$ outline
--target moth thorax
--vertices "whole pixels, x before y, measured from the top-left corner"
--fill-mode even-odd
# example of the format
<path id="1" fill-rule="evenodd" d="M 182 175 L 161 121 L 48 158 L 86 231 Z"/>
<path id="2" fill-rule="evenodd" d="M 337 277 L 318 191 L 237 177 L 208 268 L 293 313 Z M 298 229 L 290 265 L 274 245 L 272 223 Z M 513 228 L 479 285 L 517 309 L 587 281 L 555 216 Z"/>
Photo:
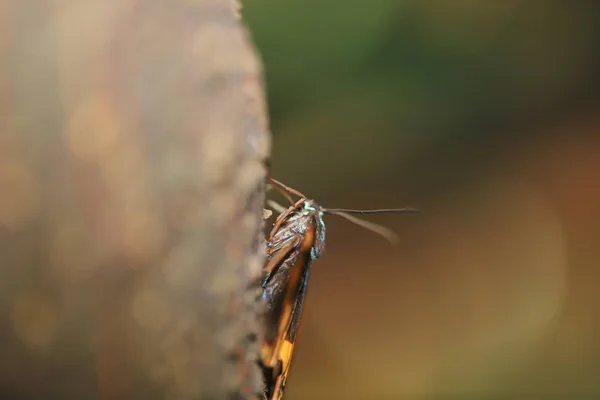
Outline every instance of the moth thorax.
<path id="1" fill-rule="evenodd" d="M 302 251 L 311 251 L 314 245 L 315 239 L 315 227 L 313 223 L 309 224 L 304 234 L 302 239 L 301 246 Z"/>

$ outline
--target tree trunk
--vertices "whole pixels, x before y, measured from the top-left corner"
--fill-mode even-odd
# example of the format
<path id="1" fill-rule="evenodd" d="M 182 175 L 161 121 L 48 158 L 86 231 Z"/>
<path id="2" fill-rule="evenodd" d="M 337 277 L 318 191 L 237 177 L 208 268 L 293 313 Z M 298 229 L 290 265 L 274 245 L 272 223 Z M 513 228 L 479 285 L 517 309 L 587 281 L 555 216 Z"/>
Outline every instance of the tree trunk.
<path id="1" fill-rule="evenodd" d="M 255 361 L 258 351 L 257 288 L 252 283 L 260 272 L 263 256 L 261 223 L 266 159 L 270 145 L 259 63 L 232 0 L 5 0 L 0 3 L 0 349 L 0 398 L 77 398 L 86 399 L 149 398 L 206 399 L 249 398 L 263 389 Z"/>

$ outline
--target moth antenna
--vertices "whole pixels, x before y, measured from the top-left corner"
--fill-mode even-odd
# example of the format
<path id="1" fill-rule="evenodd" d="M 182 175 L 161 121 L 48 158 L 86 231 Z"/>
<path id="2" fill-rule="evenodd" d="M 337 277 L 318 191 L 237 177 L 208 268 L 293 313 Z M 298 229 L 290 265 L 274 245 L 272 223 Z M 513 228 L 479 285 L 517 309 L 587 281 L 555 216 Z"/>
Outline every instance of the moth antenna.
<path id="1" fill-rule="evenodd" d="M 373 232 L 381 236 L 387 240 L 394 245 L 399 242 L 399 237 L 391 230 L 381 225 L 367 221 L 351 215 L 343 211 L 336 210 L 332 210 L 326 209 L 324 212 L 342 217 L 355 224 Z"/>
<path id="2" fill-rule="evenodd" d="M 401 208 L 397 209 L 369 209 L 365 210 L 351 209 L 326 209 L 330 212 L 340 212 L 350 214 L 363 214 L 386 213 L 406 213 L 423 214 L 420 210 L 412 208 Z"/>
<path id="3" fill-rule="evenodd" d="M 271 177 L 267 178 L 273 183 L 279 187 L 285 190 L 290 193 L 294 194 L 306 200 L 306 196 L 297 190 L 290 187 L 275 179 Z"/>
<path id="4" fill-rule="evenodd" d="M 278 203 L 274 201 L 269 199 L 268 201 L 267 199 L 267 204 L 274 210 L 281 214 L 287 210 L 288 209 L 284 207 Z"/>

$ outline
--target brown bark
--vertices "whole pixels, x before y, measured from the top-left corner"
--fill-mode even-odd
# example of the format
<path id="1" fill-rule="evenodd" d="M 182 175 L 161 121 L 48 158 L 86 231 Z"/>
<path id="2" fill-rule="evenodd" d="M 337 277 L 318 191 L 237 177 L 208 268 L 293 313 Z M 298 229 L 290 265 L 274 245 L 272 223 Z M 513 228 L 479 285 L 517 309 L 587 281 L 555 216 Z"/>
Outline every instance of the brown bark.
<path id="1" fill-rule="evenodd" d="M 237 14 L 236 3 L 224 0 L 7 0 L 0 2 L 0 350 L 0 398 L 199 398 L 208 399 L 241 398 L 261 390 L 261 377 L 254 363 L 257 350 L 256 289 L 249 283 L 258 275 L 262 261 L 261 224 L 265 169 L 269 140 L 259 63 Z"/>

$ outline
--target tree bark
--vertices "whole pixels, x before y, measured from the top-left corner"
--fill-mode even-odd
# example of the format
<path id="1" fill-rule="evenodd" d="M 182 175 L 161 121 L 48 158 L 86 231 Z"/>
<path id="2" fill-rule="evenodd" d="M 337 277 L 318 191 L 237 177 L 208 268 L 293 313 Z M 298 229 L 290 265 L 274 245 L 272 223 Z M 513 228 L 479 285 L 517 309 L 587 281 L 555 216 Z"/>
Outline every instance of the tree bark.
<path id="1" fill-rule="evenodd" d="M 0 349 L 0 398 L 150 398 L 205 399 L 250 398 L 262 390 L 262 381 L 255 363 L 259 333 L 257 289 L 252 283 L 260 273 L 263 257 L 261 221 L 264 196 L 265 161 L 270 145 L 259 62 L 232 0 L 5 0 L 0 3 Z"/>

